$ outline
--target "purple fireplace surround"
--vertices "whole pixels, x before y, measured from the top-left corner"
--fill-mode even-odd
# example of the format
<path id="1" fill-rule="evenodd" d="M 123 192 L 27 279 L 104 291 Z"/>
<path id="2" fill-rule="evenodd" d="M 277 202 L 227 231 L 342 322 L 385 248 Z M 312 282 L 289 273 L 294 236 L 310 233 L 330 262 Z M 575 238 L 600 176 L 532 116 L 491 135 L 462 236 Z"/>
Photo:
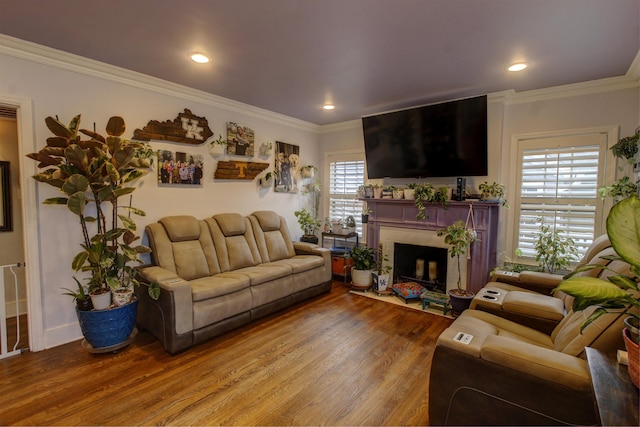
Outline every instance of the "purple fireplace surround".
<path id="1" fill-rule="evenodd" d="M 470 205 L 472 203 L 475 221 L 475 229 L 479 238 L 470 247 L 470 258 L 467 265 L 467 289 L 476 293 L 488 282 L 490 272 L 496 265 L 496 252 L 499 209 L 499 204 L 494 202 L 466 201 L 449 201 L 447 208 L 440 204 L 426 204 L 427 220 L 416 220 L 417 210 L 413 200 L 397 199 L 380 199 L 369 198 L 363 199 L 371 211 L 366 227 L 367 231 L 366 242 L 369 247 L 377 248 L 380 232 L 380 227 L 392 227 L 404 229 L 413 229 L 437 231 L 459 220 L 466 221 Z"/>

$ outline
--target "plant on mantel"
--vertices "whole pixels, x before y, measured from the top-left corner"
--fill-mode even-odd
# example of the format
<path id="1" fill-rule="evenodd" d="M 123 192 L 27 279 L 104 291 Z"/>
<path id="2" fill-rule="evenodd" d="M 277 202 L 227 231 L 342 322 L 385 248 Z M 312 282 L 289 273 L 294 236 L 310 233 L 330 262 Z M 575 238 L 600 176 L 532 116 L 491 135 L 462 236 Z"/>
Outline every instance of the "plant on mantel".
<path id="1" fill-rule="evenodd" d="M 423 183 L 421 184 L 415 184 L 414 189 L 414 204 L 417 208 L 418 212 L 416 216 L 416 220 L 422 220 L 427 219 L 425 203 L 441 203 L 446 210 L 448 206 L 448 199 L 447 194 L 448 190 L 445 186 L 437 189 L 428 183 Z"/>

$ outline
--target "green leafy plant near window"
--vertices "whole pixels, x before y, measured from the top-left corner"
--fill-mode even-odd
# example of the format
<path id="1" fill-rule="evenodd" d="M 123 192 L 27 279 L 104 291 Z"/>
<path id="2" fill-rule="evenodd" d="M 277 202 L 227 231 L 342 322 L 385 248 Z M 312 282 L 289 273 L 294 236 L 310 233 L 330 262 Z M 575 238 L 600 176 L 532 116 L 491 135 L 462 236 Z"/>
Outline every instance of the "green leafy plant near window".
<path id="1" fill-rule="evenodd" d="M 601 198 L 612 197 L 615 201 L 626 198 L 633 194 L 636 194 L 638 190 L 638 184 L 640 183 L 640 179 L 634 183 L 631 181 L 630 177 L 625 175 L 621 178 L 617 180 L 611 185 L 602 187 L 598 191 Z"/>
<path id="2" fill-rule="evenodd" d="M 562 231 L 554 228 L 550 225 L 544 222 L 544 217 L 537 217 L 536 219 L 540 224 L 539 231 L 534 244 L 534 248 L 536 251 L 536 260 L 539 264 L 542 271 L 553 273 L 561 269 L 568 269 L 571 262 L 577 260 L 578 256 L 578 252 L 575 246 L 575 243 L 572 238 L 562 236 Z"/>
<path id="3" fill-rule="evenodd" d="M 320 228 L 321 222 L 312 215 L 311 212 L 306 209 L 302 209 L 294 212 L 294 213 L 303 232 L 305 236 L 315 236 L 316 231 Z"/>
<path id="4" fill-rule="evenodd" d="M 497 182 L 488 183 L 487 180 L 479 185 L 479 189 L 481 193 L 481 200 L 488 201 L 500 201 L 502 206 L 508 207 L 508 202 L 504 198 L 506 187 L 505 185 Z"/>
<path id="5" fill-rule="evenodd" d="M 414 203 L 418 210 L 416 217 L 416 220 L 422 220 L 427 219 L 425 203 L 442 203 L 445 209 L 448 207 L 448 199 L 447 194 L 448 190 L 445 186 L 437 189 L 427 182 L 423 184 L 415 184 Z"/>
<path id="6" fill-rule="evenodd" d="M 626 159 L 629 164 L 634 164 L 635 157 L 639 150 L 640 138 L 640 128 L 638 128 L 634 135 L 626 137 L 621 138 L 615 145 L 611 147 L 612 153 L 617 157 Z"/>
<path id="7" fill-rule="evenodd" d="M 610 185 L 599 188 L 598 192 L 601 198 L 612 197 L 616 202 L 620 200 L 628 197 L 633 194 L 637 194 L 640 178 L 634 183 L 629 176 L 625 175 Z M 628 164 L 634 164 L 639 149 L 640 131 L 639 127 L 633 136 L 621 138 L 611 149 L 615 157 L 625 159 Z M 624 168 L 620 167 L 619 170 L 624 172 Z"/>

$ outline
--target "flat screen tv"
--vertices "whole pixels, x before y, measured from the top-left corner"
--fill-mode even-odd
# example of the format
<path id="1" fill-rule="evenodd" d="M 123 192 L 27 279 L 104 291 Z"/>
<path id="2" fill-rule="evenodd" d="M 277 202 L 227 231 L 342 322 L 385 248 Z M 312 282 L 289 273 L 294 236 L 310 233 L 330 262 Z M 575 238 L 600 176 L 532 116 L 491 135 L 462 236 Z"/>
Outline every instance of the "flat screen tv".
<path id="1" fill-rule="evenodd" d="M 362 118 L 368 179 L 386 178 L 410 178 L 468 176 L 484 176 L 488 175 L 487 156 L 487 96 L 482 96 L 369 116 Z"/>

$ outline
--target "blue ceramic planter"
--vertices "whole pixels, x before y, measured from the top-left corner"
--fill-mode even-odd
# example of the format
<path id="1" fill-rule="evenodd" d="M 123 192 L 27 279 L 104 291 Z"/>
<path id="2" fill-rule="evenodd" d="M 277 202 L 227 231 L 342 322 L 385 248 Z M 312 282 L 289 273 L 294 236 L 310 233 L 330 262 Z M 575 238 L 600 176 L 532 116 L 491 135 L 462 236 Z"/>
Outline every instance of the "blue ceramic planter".
<path id="1" fill-rule="evenodd" d="M 137 312 L 138 298 L 136 294 L 134 300 L 130 303 L 126 305 L 105 310 L 80 311 L 76 306 L 76 312 L 83 335 L 85 339 L 92 347 L 96 349 L 115 346 L 128 340 L 135 326 Z"/>

